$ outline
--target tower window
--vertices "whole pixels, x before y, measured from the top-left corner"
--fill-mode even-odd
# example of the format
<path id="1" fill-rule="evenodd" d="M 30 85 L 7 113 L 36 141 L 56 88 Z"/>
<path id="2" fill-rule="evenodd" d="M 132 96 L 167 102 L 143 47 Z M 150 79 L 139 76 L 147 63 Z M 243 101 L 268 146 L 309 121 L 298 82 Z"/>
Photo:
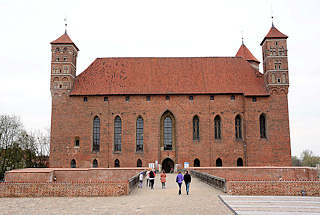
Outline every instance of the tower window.
<path id="1" fill-rule="evenodd" d="M 233 100 L 235 100 L 235 95 L 231 95 L 230 99 Z"/>
<path id="2" fill-rule="evenodd" d="M 170 96 L 167 95 L 166 98 L 166 100 L 170 100 Z"/>
<path id="3" fill-rule="evenodd" d="M 59 62 L 59 57 L 58 58 L 57 56 L 56 61 Z"/>
<path id="4" fill-rule="evenodd" d="M 252 102 L 256 102 L 257 100 L 257 98 L 256 97 L 252 97 Z"/>
<path id="5" fill-rule="evenodd" d="M 125 99 L 127 102 L 131 99 L 130 98 L 129 96 L 126 96 Z"/>
<path id="6" fill-rule="evenodd" d="M 281 82 L 280 78 L 277 78 L 277 82 L 280 83 Z"/>
<path id="7" fill-rule="evenodd" d="M 193 100 L 193 96 L 189 96 L 189 100 L 193 101 L 191 100 Z"/>
<path id="8" fill-rule="evenodd" d="M 210 96 L 210 100 L 214 100 L 214 96 L 212 96 L 214 95 Z"/>
<path id="9" fill-rule="evenodd" d="M 63 61 L 67 61 L 67 58 L 65 57 L 64 56 Z"/>
<path id="10" fill-rule="evenodd" d="M 88 100 L 87 96 L 86 98 L 85 96 L 83 99 L 84 102 L 87 102 Z"/>
<path id="11" fill-rule="evenodd" d="M 200 140 L 199 127 L 199 118 L 196 114 L 196 116 L 194 116 L 193 121 L 193 139 L 194 141 L 198 141 Z"/>
<path id="12" fill-rule="evenodd" d="M 278 42 L 276 40 L 275 45 L 278 46 Z"/>
<path id="13" fill-rule="evenodd" d="M 105 103 L 107 100 L 108 102 L 108 97 L 106 95 L 104 98 Z"/>
<path id="14" fill-rule="evenodd" d="M 240 115 L 237 115 L 235 119 L 235 135 L 236 139 L 242 139 L 242 124 L 241 120 L 242 122 Z"/>
<path id="15" fill-rule="evenodd" d="M 150 101 L 151 99 L 151 97 L 150 96 L 146 96 L 146 101 Z"/>
<path id="16" fill-rule="evenodd" d="M 75 137 L 75 147 L 79 147 L 80 145 L 80 138 L 79 137 Z"/>

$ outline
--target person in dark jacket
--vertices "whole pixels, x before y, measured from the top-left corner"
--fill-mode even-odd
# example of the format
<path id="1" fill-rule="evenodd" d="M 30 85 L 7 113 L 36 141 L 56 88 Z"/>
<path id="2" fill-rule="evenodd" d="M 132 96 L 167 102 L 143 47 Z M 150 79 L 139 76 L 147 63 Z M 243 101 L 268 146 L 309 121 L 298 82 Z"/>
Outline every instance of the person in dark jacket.
<path id="1" fill-rule="evenodd" d="M 187 196 L 189 193 L 189 189 L 191 181 L 191 176 L 188 172 L 187 170 L 184 176 L 184 183 L 185 181 Z"/>
<path id="2" fill-rule="evenodd" d="M 153 170 L 151 172 L 150 170 L 149 178 L 149 182 L 151 185 L 151 189 L 154 189 L 154 180 L 156 175 L 155 174 Z"/>

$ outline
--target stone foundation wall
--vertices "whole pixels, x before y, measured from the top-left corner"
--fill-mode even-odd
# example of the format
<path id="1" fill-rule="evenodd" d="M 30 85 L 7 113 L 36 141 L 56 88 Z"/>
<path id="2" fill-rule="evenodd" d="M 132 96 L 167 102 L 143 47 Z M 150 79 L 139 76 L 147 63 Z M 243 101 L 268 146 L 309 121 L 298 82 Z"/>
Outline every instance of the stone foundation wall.
<path id="1" fill-rule="evenodd" d="M 0 184 L 0 197 L 83 197 L 106 196 L 116 196 L 127 195 L 129 191 L 128 188 L 128 183 L 11 183 L 5 182 Z"/>
<path id="2" fill-rule="evenodd" d="M 304 191 L 304 195 L 309 196 L 320 196 L 320 181 L 228 181 L 226 184 L 226 189 L 228 194 L 235 195 L 268 195 L 291 196 L 297 196 L 302 195 L 302 191 Z"/>

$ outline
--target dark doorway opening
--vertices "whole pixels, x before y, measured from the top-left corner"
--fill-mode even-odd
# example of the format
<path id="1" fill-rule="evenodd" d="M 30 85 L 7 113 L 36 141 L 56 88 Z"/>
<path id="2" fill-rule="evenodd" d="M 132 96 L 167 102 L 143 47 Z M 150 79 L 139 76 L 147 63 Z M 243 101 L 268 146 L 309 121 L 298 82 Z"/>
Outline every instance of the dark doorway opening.
<path id="1" fill-rule="evenodd" d="M 117 158 L 114 162 L 114 167 L 118 168 L 119 166 L 120 168 L 120 162 Z"/>
<path id="2" fill-rule="evenodd" d="M 197 157 L 194 161 L 194 167 L 200 167 L 200 161 Z"/>
<path id="3" fill-rule="evenodd" d="M 221 158 L 218 158 L 216 161 L 216 166 L 218 167 L 222 167 L 222 162 Z"/>
<path id="4" fill-rule="evenodd" d="M 237 166 L 243 166 L 243 162 L 242 158 L 238 158 L 237 161 Z"/>
<path id="5" fill-rule="evenodd" d="M 164 171 L 167 173 L 173 172 L 174 167 L 174 163 L 172 159 L 168 158 L 167 158 L 163 160 L 162 165 L 162 170 L 166 170 Z"/>
<path id="6" fill-rule="evenodd" d="M 137 161 L 137 167 L 142 167 L 142 162 L 139 158 Z"/>

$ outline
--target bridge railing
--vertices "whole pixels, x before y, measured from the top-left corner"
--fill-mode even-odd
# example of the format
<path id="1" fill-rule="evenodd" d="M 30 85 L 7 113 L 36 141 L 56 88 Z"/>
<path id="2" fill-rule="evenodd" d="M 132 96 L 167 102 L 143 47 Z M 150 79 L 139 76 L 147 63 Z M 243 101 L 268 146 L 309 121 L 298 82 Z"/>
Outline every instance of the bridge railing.
<path id="1" fill-rule="evenodd" d="M 190 173 L 194 176 L 198 178 L 202 181 L 224 192 L 226 192 L 226 179 L 211 175 L 210 174 L 197 171 L 193 170 L 190 170 Z"/>
<path id="2" fill-rule="evenodd" d="M 141 172 L 132 177 L 128 180 L 129 186 L 129 193 L 136 187 L 139 182 L 139 176 Z M 145 176 L 146 172 L 146 170 L 142 171 L 143 175 Z"/>

